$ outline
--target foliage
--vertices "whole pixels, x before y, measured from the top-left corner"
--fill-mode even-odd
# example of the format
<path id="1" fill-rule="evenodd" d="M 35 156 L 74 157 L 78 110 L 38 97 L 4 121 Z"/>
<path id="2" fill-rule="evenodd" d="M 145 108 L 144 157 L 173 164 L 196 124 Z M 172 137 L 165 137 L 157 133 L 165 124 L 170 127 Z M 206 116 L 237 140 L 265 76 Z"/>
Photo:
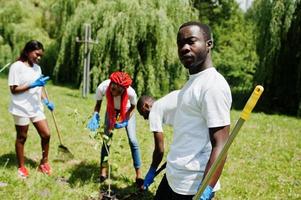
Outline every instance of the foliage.
<path id="1" fill-rule="evenodd" d="M 200 1 L 194 0 L 193 4 L 199 11 L 199 19 L 204 22 L 209 24 L 212 28 L 213 32 L 214 44 L 213 58 L 214 64 L 221 73 L 225 76 L 231 87 L 234 94 L 252 90 L 253 82 L 253 78 L 258 61 L 255 44 L 255 36 L 253 31 L 254 27 L 254 23 L 252 21 L 245 19 L 244 15 L 234 0 L 228 1 L 213 1 L 209 0 L 205 1 Z"/>
<path id="2" fill-rule="evenodd" d="M 10 1 L 0 0 L 1 5 L 0 12 L 0 51 L 1 55 L 0 60 L 0 66 L 2 66 L 9 62 L 13 62 L 19 55 L 26 42 L 32 39 L 36 39 L 42 42 L 46 48 L 53 41 L 49 39 L 48 34 L 45 30 L 41 28 L 42 18 L 42 14 L 43 6 L 45 6 L 42 2 L 33 0 L 25 0 L 15 1 L 17 0 Z M 24 5 L 26 5 L 26 9 L 24 9 Z"/>
<path id="3" fill-rule="evenodd" d="M 295 115 L 297 114 L 301 100 L 301 83 L 301 60 L 299 54 L 301 53 L 300 48 L 300 17 L 301 19 L 300 7 L 301 1 L 295 1 L 275 0 L 271 1 L 257 0 L 249 14 L 257 24 L 258 37 L 257 40 L 257 50 L 260 61 L 256 71 L 256 82 L 264 85 L 266 88 L 263 107 L 268 111 L 277 111 L 283 113 Z"/>
<path id="4" fill-rule="evenodd" d="M 102 81 L 106 79 L 111 72 L 117 70 L 123 70 L 129 72 L 134 80 L 134 87 L 139 95 L 143 93 L 159 97 L 174 89 L 180 88 L 187 78 L 187 73 L 178 61 L 175 40 L 178 26 L 188 20 L 199 20 L 210 25 L 214 34 L 214 42 L 213 59 L 215 67 L 225 76 L 232 88 L 234 103 L 241 102 L 243 98 L 236 98 L 251 91 L 253 84 L 263 84 L 266 90 L 261 106 L 266 110 L 296 115 L 301 112 L 300 59 L 299 37 L 300 13 L 297 8 L 300 4 L 300 0 L 287 1 L 281 0 L 255 0 L 253 6 L 246 14 L 239 9 L 235 0 L 204 1 L 192 0 L 161 1 L 157 0 L 146 1 L 136 0 L 50 0 L 44 1 L 30 0 L 10 1 L 0 0 L 2 6 L 0 10 L 0 67 L 16 59 L 25 42 L 31 39 L 38 39 L 44 44 L 46 51 L 42 64 L 44 74 L 51 75 L 57 83 L 67 83 L 77 87 L 81 85 L 83 66 L 84 45 L 75 42 L 76 37 L 83 38 L 83 25 L 89 22 L 92 26 L 92 39 L 97 40 L 98 44 L 91 45 L 91 92 Z"/>
<path id="5" fill-rule="evenodd" d="M 128 72 L 133 78 L 135 88 L 139 94 L 146 93 L 157 96 L 165 93 L 172 89 L 178 88 L 186 78 L 183 68 L 179 63 L 177 57 L 175 40 L 178 26 L 183 22 L 192 19 L 196 19 L 196 12 L 190 6 L 189 1 L 178 0 L 176 1 L 161 1 L 157 0 L 149 1 L 142 1 L 134 0 L 130 1 L 122 0 L 111 1 L 101 0 L 94 3 L 80 2 L 73 15 L 65 26 L 64 34 L 62 38 L 60 51 L 54 74 L 58 81 L 79 83 L 82 75 L 82 65 L 83 45 L 74 42 L 76 37 L 82 37 L 82 29 L 84 23 L 90 23 L 92 27 L 92 38 L 98 40 L 98 44 L 93 45 L 91 58 L 93 90 L 99 82 L 108 78 L 109 74 L 117 70 L 123 70 Z"/>
<path id="6" fill-rule="evenodd" d="M 68 200 L 97 199 L 99 188 L 106 190 L 108 186 L 107 182 L 100 184 L 96 181 L 99 175 L 99 155 L 100 147 L 94 148 L 95 142 L 89 136 L 89 131 L 85 128 L 95 103 L 92 93 L 88 99 L 81 98 L 80 91 L 47 84 L 48 96 L 56 105 L 55 113 L 64 145 L 74 154 L 75 158 L 61 163 L 58 148 L 59 142 L 49 110 L 45 110 L 51 133 L 49 160 L 53 170 L 52 176 L 48 177 L 36 172 L 41 156 L 40 138 L 31 124 L 25 146 L 26 165 L 29 169 L 30 175 L 28 179 L 22 180 L 17 177 L 17 164 L 14 146 L 15 136 L 15 130 L 12 117 L 7 110 L 10 96 L 7 87 L 7 77 L 0 75 L 0 93 L 1 94 L 0 109 L 1 116 L 0 121 L 0 182 L 8 183 L 3 188 L 0 184 L 0 199 L 10 200 L 17 199 L 47 199 L 54 200 L 61 199 Z M 295 118 L 278 115 L 268 115 L 260 113 L 252 113 L 250 118 L 243 126 L 231 147 L 221 179 L 222 189 L 216 193 L 216 199 L 256 199 L 260 200 L 267 199 L 289 199 L 296 200 L 301 198 L 300 186 L 301 174 L 301 156 L 301 121 Z M 110 158 L 112 162 L 112 188 L 121 198 L 135 191 L 135 172 L 133 168 L 130 150 L 127 137 L 124 128 L 116 131 L 112 139 Z M 153 137 L 149 130 L 148 122 L 136 113 L 137 127 L 137 138 L 141 148 L 143 176 L 145 175 L 151 163 L 153 147 Z M 139 194 L 139 200 L 148 200 L 152 199 L 162 177 L 162 172 L 145 194 Z M 172 140 L 172 128 L 164 126 L 165 152 L 164 161 Z M 233 125 L 240 115 L 239 111 L 231 110 L 231 121 Z M 101 112 L 102 120 L 104 117 L 104 108 Z"/>
<path id="7" fill-rule="evenodd" d="M 81 83 L 83 67 L 84 44 L 74 42 L 76 37 L 83 39 L 84 24 L 89 22 L 92 26 L 92 39 L 97 40 L 98 44 L 91 45 L 91 91 L 95 90 L 98 83 L 106 79 L 110 73 L 116 70 L 123 70 L 129 72 L 134 80 L 134 87 L 138 94 L 148 94 L 156 96 L 161 96 L 174 89 L 180 88 L 187 78 L 187 72 L 181 65 L 177 57 L 176 46 L 176 35 L 179 25 L 188 20 L 200 20 L 212 26 L 215 41 L 214 62 L 219 71 L 225 75 L 231 86 L 233 91 L 239 91 L 248 90 L 251 86 L 254 68 L 257 58 L 254 52 L 254 44 L 252 39 L 251 24 L 245 20 L 235 1 L 209 1 L 169 0 L 165 1 L 153 0 L 149 1 L 133 0 L 128 1 L 124 0 L 55 0 L 39 1 L 35 0 L 7 1 L 1 0 L 3 7 L 0 11 L 2 25 L 0 29 L 0 52 L 4 55 L 0 59 L 1 66 L 15 59 L 26 41 L 34 38 L 42 41 L 45 46 L 46 52 L 42 60 L 43 72 L 48 75 L 53 75 L 53 79 L 58 83 L 67 83 L 78 87 Z"/>
<path id="8" fill-rule="evenodd" d="M 177 31 L 179 25 L 188 20 L 197 20 L 197 8 L 200 14 L 199 18 L 213 27 L 216 49 L 214 53 L 215 66 L 226 76 L 234 92 L 252 89 L 252 81 L 254 70 L 257 60 L 253 39 L 252 24 L 245 20 L 235 1 L 221 1 L 217 3 L 196 1 L 192 5 L 187 1 L 180 0 L 176 2 L 172 1 L 134 1 L 99 1 L 84 5 L 80 3 L 70 20 L 65 26 L 64 34 L 61 40 L 59 57 L 54 72 L 56 79 L 63 82 L 71 82 L 79 84 L 82 77 L 82 62 L 83 48 L 74 43 L 75 37 L 82 35 L 82 25 L 87 22 L 92 24 L 92 35 L 99 43 L 93 45 L 91 61 L 92 67 L 92 89 L 94 89 L 100 81 L 106 79 L 110 73 L 116 70 L 124 70 L 130 73 L 134 79 L 134 86 L 138 94 L 147 93 L 158 97 L 173 89 L 181 87 L 187 76 L 177 59 L 175 40 Z M 204 13 L 203 7 L 207 6 Z"/>

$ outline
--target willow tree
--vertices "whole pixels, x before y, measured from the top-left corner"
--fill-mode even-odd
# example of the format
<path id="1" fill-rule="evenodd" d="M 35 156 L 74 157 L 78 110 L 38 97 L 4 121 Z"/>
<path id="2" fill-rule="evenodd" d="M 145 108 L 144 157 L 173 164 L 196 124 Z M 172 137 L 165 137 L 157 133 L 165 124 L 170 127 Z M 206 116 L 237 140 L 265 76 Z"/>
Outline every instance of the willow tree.
<path id="1" fill-rule="evenodd" d="M 43 2 L 36 2 L 28 0 L 12 1 L 0 0 L 1 7 L 0 8 L 0 67 L 9 62 L 13 62 L 19 54 L 21 50 L 24 46 L 27 41 L 32 39 L 36 39 L 40 41 L 47 47 L 52 41 L 49 39 L 48 34 L 42 27 L 41 22 L 43 17 L 43 13 L 42 11 L 45 5 Z"/>
<path id="2" fill-rule="evenodd" d="M 128 72 L 134 78 L 134 86 L 139 94 L 145 93 L 157 96 L 164 94 L 173 89 L 180 87 L 186 79 L 187 75 L 177 58 L 176 35 L 179 25 L 188 20 L 197 19 L 197 11 L 192 8 L 189 0 L 165 0 L 167 1 L 155 0 L 146 1 L 138 0 L 99 0 L 90 2 L 82 1 L 79 3 L 70 19 L 64 26 L 65 28 L 61 39 L 59 55 L 54 71 L 54 75 L 58 81 L 65 82 L 72 82 L 79 85 L 82 75 L 83 46 L 75 42 L 75 38 L 82 36 L 84 23 L 90 23 L 92 27 L 92 38 L 98 40 L 98 44 L 93 45 L 91 60 L 93 88 L 101 81 L 107 79 L 110 73 L 117 70 L 122 70 Z"/>
<path id="3" fill-rule="evenodd" d="M 206 0 L 202 1 L 197 0 L 193 0 L 193 6 L 199 10 L 199 20 L 209 24 L 213 31 L 214 44 L 213 55 L 214 66 L 225 76 L 231 87 L 234 98 L 233 97 L 235 105 L 240 104 L 245 102 L 244 97 L 240 94 L 247 93 L 252 90 L 253 82 L 253 78 L 258 60 L 256 52 L 256 48 L 255 35 L 253 31 L 254 23 L 246 18 L 245 15 L 235 0 L 219 1 Z"/>
<path id="4" fill-rule="evenodd" d="M 296 1 L 276 0 L 270 1 L 256 0 L 252 12 L 254 18 L 257 23 L 258 33 L 257 50 L 260 60 L 255 77 L 257 83 L 263 84 L 265 87 L 265 93 L 262 106 L 268 111 L 278 112 L 295 115 L 300 112 L 301 92 L 301 60 L 299 55 L 301 54 L 300 47 L 300 40 L 301 14 L 300 10 L 301 4 L 300 0 Z"/>

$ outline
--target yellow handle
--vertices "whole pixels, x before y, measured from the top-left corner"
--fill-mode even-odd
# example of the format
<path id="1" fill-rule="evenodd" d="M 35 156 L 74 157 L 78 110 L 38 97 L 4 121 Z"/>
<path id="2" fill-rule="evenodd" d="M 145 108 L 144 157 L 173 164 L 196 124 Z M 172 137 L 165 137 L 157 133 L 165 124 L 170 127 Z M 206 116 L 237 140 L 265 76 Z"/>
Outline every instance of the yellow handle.
<path id="1" fill-rule="evenodd" d="M 247 102 L 242 112 L 240 117 L 245 120 L 249 120 L 248 119 L 250 115 L 250 114 L 255 106 L 257 102 L 264 90 L 263 86 L 257 85 L 254 90 Z"/>

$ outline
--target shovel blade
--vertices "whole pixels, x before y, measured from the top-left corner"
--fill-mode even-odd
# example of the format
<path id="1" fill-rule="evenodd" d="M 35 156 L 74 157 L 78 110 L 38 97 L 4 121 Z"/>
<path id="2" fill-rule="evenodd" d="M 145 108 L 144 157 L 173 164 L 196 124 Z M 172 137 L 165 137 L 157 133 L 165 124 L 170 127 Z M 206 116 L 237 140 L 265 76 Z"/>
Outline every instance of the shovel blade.
<path id="1" fill-rule="evenodd" d="M 69 150 L 67 147 L 61 144 L 60 146 L 59 144 L 58 150 L 61 155 L 63 155 L 63 157 L 74 158 L 74 156 Z"/>
<path id="2" fill-rule="evenodd" d="M 118 200 L 115 194 L 112 192 L 111 191 L 110 195 L 108 191 L 100 191 L 99 200 Z"/>

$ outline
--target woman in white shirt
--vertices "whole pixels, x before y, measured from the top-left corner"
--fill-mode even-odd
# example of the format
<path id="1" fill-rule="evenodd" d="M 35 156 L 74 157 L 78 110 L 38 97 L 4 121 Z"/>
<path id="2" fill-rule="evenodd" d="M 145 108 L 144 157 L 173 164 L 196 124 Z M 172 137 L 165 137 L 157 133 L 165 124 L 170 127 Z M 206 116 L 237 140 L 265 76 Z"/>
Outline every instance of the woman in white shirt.
<path id="1" fill-rule="evenodd" d="M 41 138 L 42 154 L 42 158 L 39 165 L 38 170 L 43 173 L 50 175 L 51 171 L 50 165 L 48 163 L 48 156 L 50 136 L 50 132 L 43 109 L 42 101 L 51 111 L 54 109 L 54 104 L 48 101 L 42 89 L 49 77 L 42 77 L 41 68 L 37 64 L 43 54 L 44 50 L 43 45 L 39 42 L 35 40 L 32 40 L 27 42 L 18 60 L 11 65 L 8 78 L 8 83 L 11 93 L 11 100 L 9 110 L 14 119 L 17 134 L 16 139 L 15 146 L 18 164 L 18 173 L 20 177 L 25 178 L 29 175 L 27 168 L 25 166 L 24 151 L 24 147 L 26 140 L 30 121 L 32 122 Z"/>
<path id="2" fill-rule="evenodd" d="M 133 166 L 135 170 L 136 176 L 136 184 L 139 189 L 142 186 L 143 182 L 141 170 L 141 160 L 140 149 L 138 141 L 136 137 L 136 123 L 135 114 L 134 110 L 137 103 L 137 96 L 135 90 L 131 87 L 132 81 L 131 77 L 127 73 L 123 72 L 116 71 L 111 74 L 109 79 L 101 82 L 96 91 L 96 103 L 94 109 L 94 114 L 89 122 L 87 127 L 92 131 L 96 131 L 99 127 L 100 122 L 100 118 L 99 113 L 103 99 L 106 98 L 107 104 L 105 119 L 105 125 L 104 132 L 110 139 L 113 135 L 112 130 L 115 129 L 125 128 L 127 135 L 131 151 L 133 162 Z M 107 159 L 109 152 L 109 147 L 103 143 L 101 154 L 100 181 L 103 182 L 107 177 Z"/>

